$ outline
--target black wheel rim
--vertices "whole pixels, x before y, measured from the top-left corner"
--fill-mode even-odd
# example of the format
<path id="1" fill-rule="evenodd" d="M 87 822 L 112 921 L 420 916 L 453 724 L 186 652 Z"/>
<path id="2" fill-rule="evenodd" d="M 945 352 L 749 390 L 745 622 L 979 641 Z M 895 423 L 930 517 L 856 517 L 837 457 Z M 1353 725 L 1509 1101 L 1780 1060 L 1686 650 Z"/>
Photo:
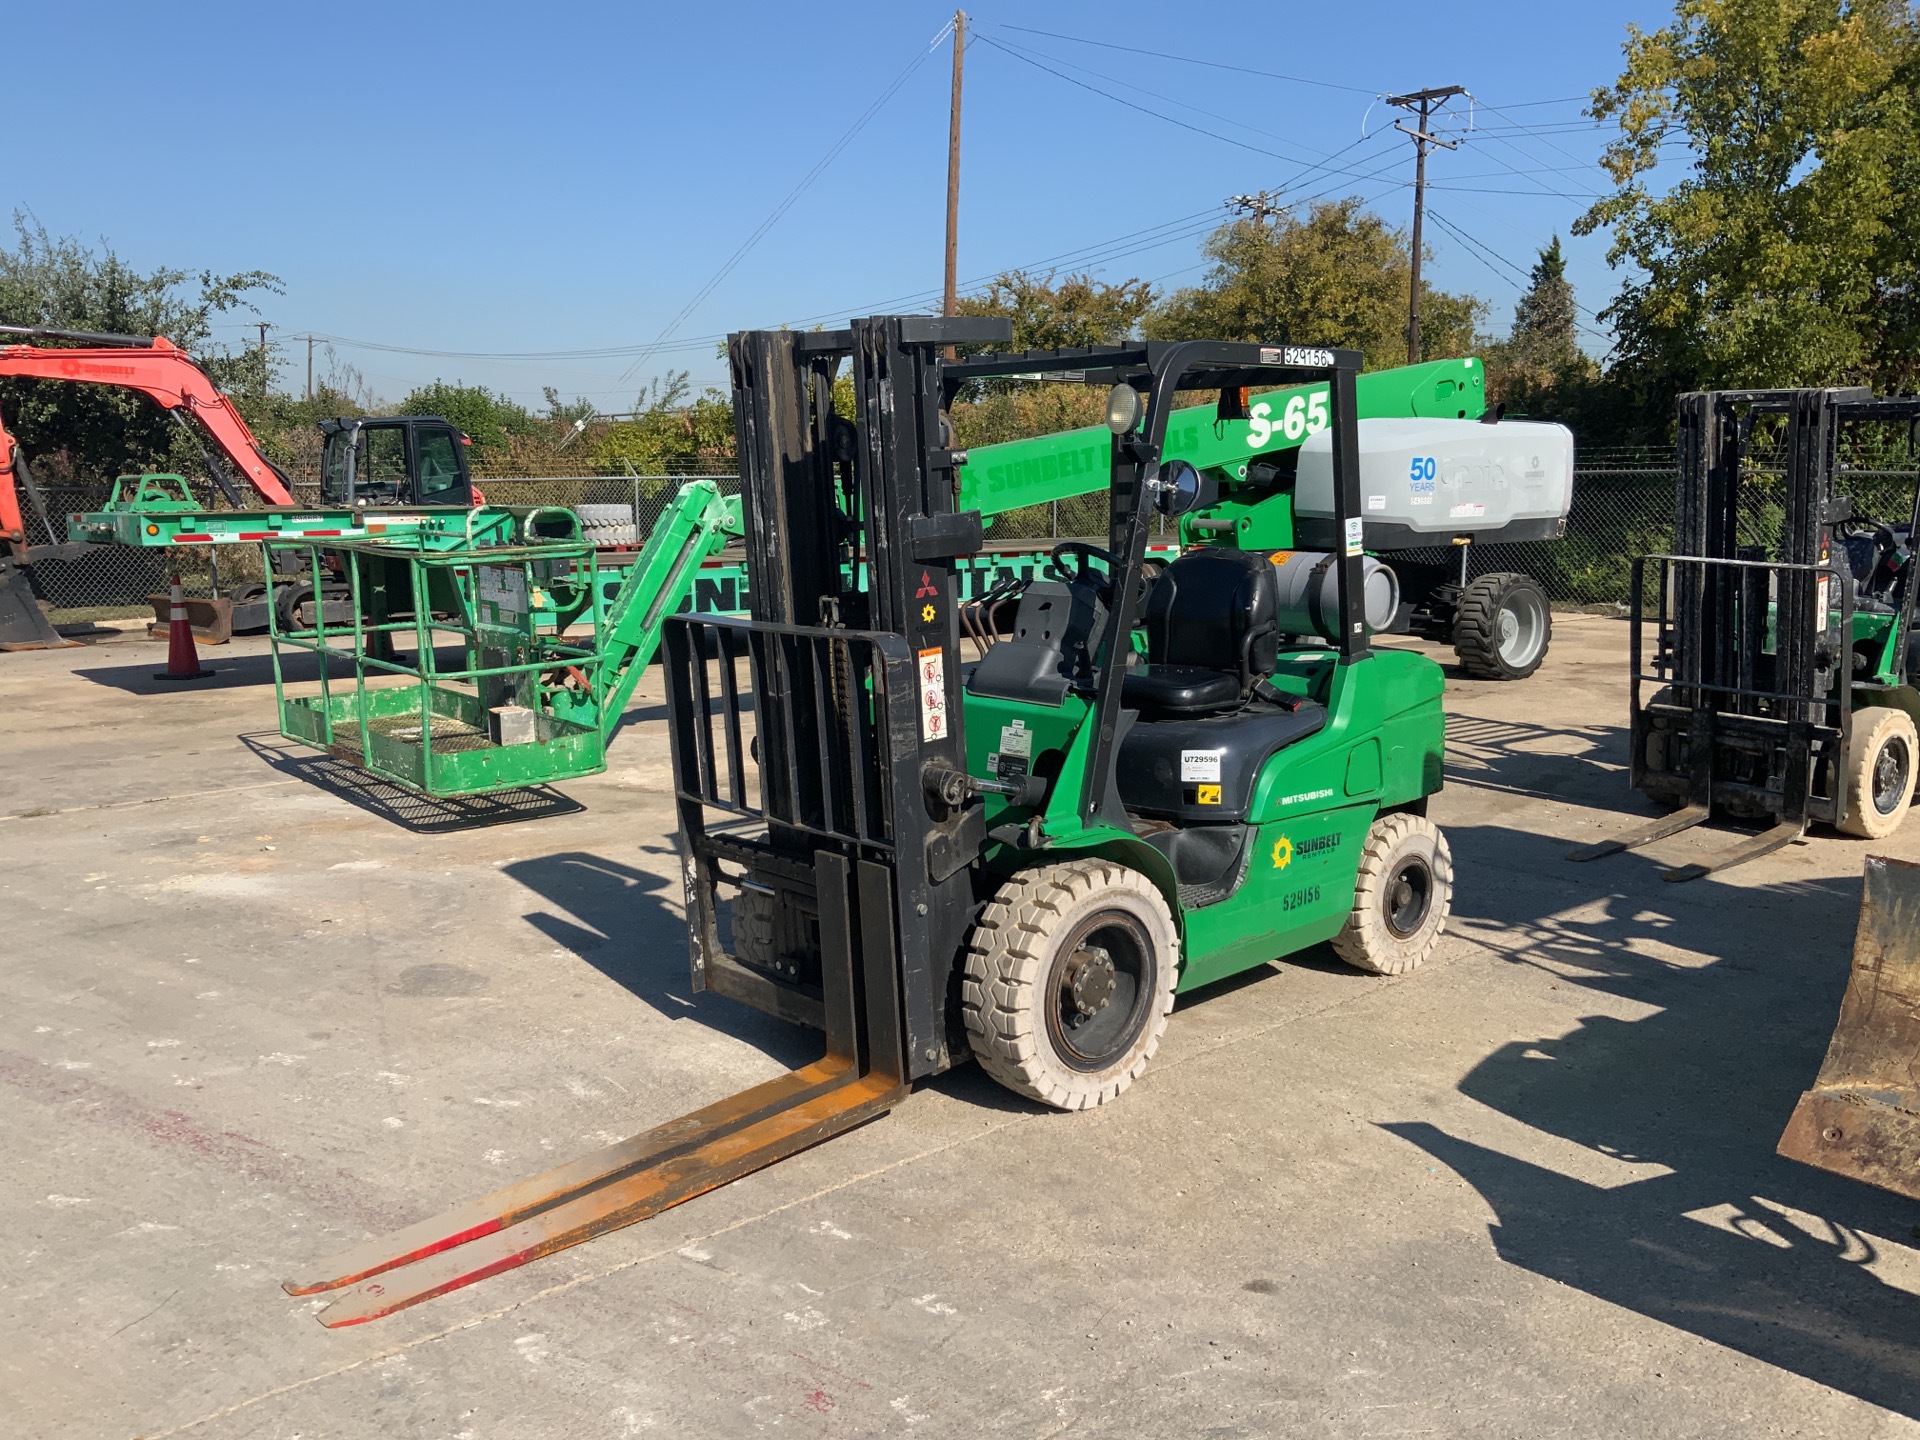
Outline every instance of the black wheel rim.
<path id="1" fill-rule="evenodd" d="M 1047 1026 L 1056 1054 L 1068 1067 L 1087 1073 L 1106 1069 L 1131 1051 L 1145 1025 L 1153 993 L 1156 966 L 1151 940 L 1139 919 L 1120 911 L 1103 911 L 1080 923 L 1056 952 L 1045 984 Z"/>
<path id="2" fill-rule="evenodd" d="M 1900 806 L 1905 796 L 1911 765 L 1911 756 L 1906 738 L 1896 735 L 1884 744 L 1875 760 L 1872 777 L 1872 797 L 1876 810 L 1882 815 L 1892 815 Z"/>
<path id="3" fill-rule="evenodd" d="M 1404 858 L 1389 874 L 1381 892 L 1383 917 L 1389 932 L 1399 939 L 1407 939 L 1418 933 L 1425 922 L 1432 907 L 1435 886 L 1433 873 L 1425 856 L 1415 855 Z"/>

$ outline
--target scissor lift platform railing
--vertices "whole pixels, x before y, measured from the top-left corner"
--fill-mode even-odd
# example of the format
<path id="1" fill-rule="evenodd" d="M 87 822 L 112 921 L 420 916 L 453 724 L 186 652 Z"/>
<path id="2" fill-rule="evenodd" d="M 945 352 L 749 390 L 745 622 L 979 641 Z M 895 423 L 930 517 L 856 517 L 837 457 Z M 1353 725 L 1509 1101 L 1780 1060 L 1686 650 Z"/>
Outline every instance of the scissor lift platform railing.
<path id="1" fill-rule="evenodd" d="M 301 570 L 318 578 L 331 560 L 349 582 L 352 622 L 329 625 L 321 613 L 311 627 L 288 629 L 275 616 L 270 627 L 281 732 L 322 749 L 383 778 L 431 796 L 449 798 L 572 779 L 605 770 L 605 743 L 600 724 L 596 640 L 567 638 L 568 622 L 591 624 L 596 635 L 603 619 L 599 587 L 593 585 L 594 547 L 576 542 L 437 551 L 391 542 L 267 542 L 268 557 L 286 571 L 286 551 L 297 551 Z M 502 706 L 530 709 L 531 735 L 518 743 L 498 743 L 488 712 Z M 319 665 L 317 690 L 290 694 L 283 655 L 288 650 L 311 652 Z M 540 589 L 568 591 L 557 623 L 542 620 L 533 601 Z M 566 676 L 570 713 L 560 713 L 541 678 Z M 442 651 L 457 644 L 461 658 L 450 664 Z"/>

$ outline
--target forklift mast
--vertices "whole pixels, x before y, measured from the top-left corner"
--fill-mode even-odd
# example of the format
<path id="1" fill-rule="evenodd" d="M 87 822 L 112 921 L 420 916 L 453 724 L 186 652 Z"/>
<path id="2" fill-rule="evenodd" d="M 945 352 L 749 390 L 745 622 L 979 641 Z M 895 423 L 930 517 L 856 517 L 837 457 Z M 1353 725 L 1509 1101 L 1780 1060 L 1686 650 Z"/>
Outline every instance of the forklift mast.
<path id="1" fill-rule="evenodd" d="M 967 869 L 986 841 L 980 806 L 969 803 L 960 712 L 958 559 L 983 545 L 981 515 L 957 509 L 959 453 L 944 443 L 938 354 L 944 346 L 1004 342 L 1011 334 L 1004 319 L 876 317 L 830 333 L 746 332 L 730 339 L 753 623 L 735 637 L 751 651 L 757 688 L 754 718 L 768 836 L 750 868 L 822 927 L 818 944 L 831 949 L 838 938 L 825 932 L 837 901 L 818 893 L 813 859 L 824 843 L 862 869 L 865 905 L 883 883 L 895 892 L 882 906 L 897 938 L 909 1076 L 944 1070 L 964 1048 L 947 1000 L 974 903 Z M 695 982 L 787 1014 L 792 1004 L 766 1005 L 765 982 L 729 960 L 718 944 L 712 897 L 720 853 L 707 845 L 701 774 L 682 738 L 705 735 L 705 709 L 682 690 L 705 676 L 689 631 L 728 623 L 679 620 L 668 628 L 668 680 L 688 865 Z M 851 364 L 856 416 L 851 425 L 832 411 L 832 384 L 841 363 Z M 892 964 L 893 939 L 866 972 Z M 876 698 L 872 713 L 856 702 L 863 690 Z M 869 579 L 864 589 L 854 580 L 862 560 Z"/>

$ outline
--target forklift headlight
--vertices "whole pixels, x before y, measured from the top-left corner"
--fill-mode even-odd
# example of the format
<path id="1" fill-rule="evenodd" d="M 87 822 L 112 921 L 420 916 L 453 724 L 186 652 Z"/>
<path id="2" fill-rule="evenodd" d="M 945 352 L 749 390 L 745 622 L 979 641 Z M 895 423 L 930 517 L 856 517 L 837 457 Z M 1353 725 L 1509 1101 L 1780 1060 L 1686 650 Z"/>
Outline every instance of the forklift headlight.
<path id="1" fill-rule="evenodd" d="M 1116 383 L 1109 392 L 1106 411 L 1106 425 L 1116 435 L 1123 436 L 1132 432 L 1138 425 L 1141 417 L 1142 405 L 1138 392 L 1128 383 Z"/>

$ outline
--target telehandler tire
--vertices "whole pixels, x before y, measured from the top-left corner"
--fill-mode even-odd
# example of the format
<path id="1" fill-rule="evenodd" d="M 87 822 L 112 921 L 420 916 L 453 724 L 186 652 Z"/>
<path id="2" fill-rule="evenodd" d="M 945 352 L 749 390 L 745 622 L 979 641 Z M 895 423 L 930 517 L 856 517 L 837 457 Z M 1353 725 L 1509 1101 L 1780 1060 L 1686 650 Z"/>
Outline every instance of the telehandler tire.
<path id="1" fill-rule="evenodd" d="M 1018 1093 L 1060 1110 L 1083 1110 L 1115 1099 L 1140 1075 L 1156 1050 L 1172 1007 L 1179 953 L 1178 933 L 1168 906 L 1156 886 L 1141 873 L 1102 859 L 1082 859 L 1028 869 L 1003 883 L 985 907 L 969 939 L 962 990 L 962 1017 L 976 1058 L 993 1078 Z"/>
<path id="2" fill-rule="evenodd" d="M 1437 944 L 1451 906 L 1452 875 L 1450 850 L 1442 830 L 1424 817 L 1402 812 L 1378 816 L 1368 831 L 1356 882 L 1354 904 L 1343 929 L 1331 944 L 1341 960 L 1359 970 L 1380 975 L 1401 975 L 1421 965 Z"/>
<path id="3" fill-rule="evenodd" d="M 1457 606 L 1452 645 L 1465 671 L 1474 678 L 1517 681 L 1534 674 L 1546 656 L 1551 640 L 1551 609 L 1543 588 L 1532 577 L 1512 571 L 1482 575 L 1469 582 Z"/>
<path id="4" fill-rule="evenodd" d="M 1872 705 L 1857 710 L 1851 718 L 1851 736 L 1845 780 L 1847 816 L 1836 828 L 1846 834 L 1875 840 L 1892 834 L 1904 819 L 1915 790 L 1916 759 L 1920 759 L 1920 742 L 1913 720 L 1903 710 Z"/>

